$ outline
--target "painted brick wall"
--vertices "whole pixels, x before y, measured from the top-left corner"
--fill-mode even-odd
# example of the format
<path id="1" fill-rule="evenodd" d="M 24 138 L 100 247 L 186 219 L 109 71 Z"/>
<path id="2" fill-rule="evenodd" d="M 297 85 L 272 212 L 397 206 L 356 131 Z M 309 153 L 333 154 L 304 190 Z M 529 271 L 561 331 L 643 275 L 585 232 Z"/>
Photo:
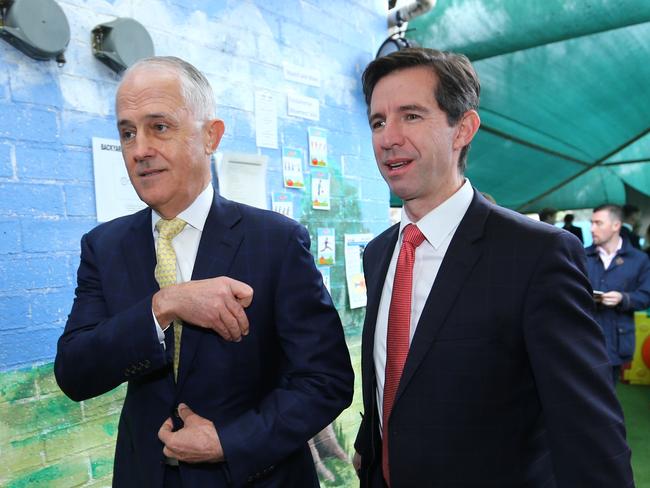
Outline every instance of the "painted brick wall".
<path id="1" fill-rule="evenodd" d="M 268 192 L 282 190 L 280 151 L 255 148 L 254 91 L 262 88 L 276 94 L 280 144 L 308 149 L 307 126 L 328 128 L 332 195 L 332 211 L 311 210 L 309 193 L 294 194 L 295 215 L 308 227 L 315 241 L 317 227 L 335 227 L 337 238 L 337 257 L 343 258 L 343 233 L 380 232 L 388 225 L 388 192 L 374 165 L 359 76 L 385 36 L 385 0 L 59 0 L 72 28 L 65 66 L 30 59 L 0 40 L 0 318 L 0 485 L 9 487 L 110 486 L 116 425 L 124 392 L 123 388 L 89 401 L 74 404 L 61 394 L 52 376 L 52 360 L 72 302 L 81 235 L 96 225 L 91 137 L 116 138 L 113 100 L 118 77 L 91 55 L 90 32 L 95 25 L 121 17 L 133 17 L 147 27 L 153 39 L 157 54 L 182 56 L 206 73 L 216 92 L 220 115 L 228 128 L 219 150 L 260 153 L 269 156 Z M 358 370 L 360 328 L 364 309 L 348 310 L 342 259 L 332 269 L 332 295 L 342 316 L 352 357 Z M 316 123 L 286 115 L 286 94 L 290 91 L 319 99 L 321 119 Z M 349 451 L 357 428 L 360 397 L 335 423 L 336 438 Z M 283 61 L 321 71 L 321 87 L 301 85 L 284 80 Z M 324 459 L 334 480 L 323 479 L 323 486 L 355 486 L 354 475 L 346 462 Z"/>

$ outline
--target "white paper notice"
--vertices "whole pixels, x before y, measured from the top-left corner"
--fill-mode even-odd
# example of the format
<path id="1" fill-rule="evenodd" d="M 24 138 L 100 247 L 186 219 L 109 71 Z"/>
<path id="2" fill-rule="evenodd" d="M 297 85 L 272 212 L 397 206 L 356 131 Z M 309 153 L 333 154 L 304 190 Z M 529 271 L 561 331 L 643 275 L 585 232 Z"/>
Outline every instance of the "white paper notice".
<path id="1" fill-rule="evenodd" d="M 287 62 L 283 63 L 285 79 L 299 83 L 319 87 L 321 86 L 320 72 L 316 69 L 308 69 Z"/>
<path id="2" fill-rule="evenodd" d="M 344 238 L 345 246 L 345 263 L 346 277 L 350 306 L 351 309 L 366 306 L 367 299 L 365 279 L 363 271 L 363 253 L 367 244 L 372 240 L 373 234 L 345 234 Z"/>
<path id="3" fill-rule="evenodd" d="M 219 185 L 219 193 L 228 199 L 260 208 L 268 209 L 266 186 L 266 175 L 267 157 L 253 154 L 226 153 L 217 158 L 216 162 Z"/>
<path id="4" fill-rule="evenodd" d="M 145 203 L 140 200 L 131 183 L 122 157 L 120 144 L 119 140 L 98 138 L 92 137 L 94 176 L 97 222 L 105 222 L 118 217 L 131 214 L 146 207 Z"/>
<path id="5" fill-rule="evenodd" d="M 311 120 L 318 121 L 320 117 L 319 112 L 319 100 L 315 98 L 289 93 L 287 96 L 287 113 L 289 116 L 293 116 Z"/>
<path id="6" fill-rule="evenodd" d="M 278 129 L 277 115 L 274 97 L 272 93 L 267 91 L 255 91 L 255 116 L 256 138 L 256 146 L 277 149 L 278 147 L 278 139 L 277 135 Z"/>

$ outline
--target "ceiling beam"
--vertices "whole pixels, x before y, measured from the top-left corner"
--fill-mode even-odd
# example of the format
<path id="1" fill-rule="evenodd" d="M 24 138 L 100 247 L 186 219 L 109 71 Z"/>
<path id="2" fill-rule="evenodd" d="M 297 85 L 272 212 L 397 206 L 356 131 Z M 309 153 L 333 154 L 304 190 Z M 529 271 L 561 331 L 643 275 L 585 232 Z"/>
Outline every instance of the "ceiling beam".
<path id="1" fill-rule="evenodd" d="M 584 166 L 591 166 L 590 162 L 578 159 L 560 152 L 552 150 L 543 146 L 530 142 L 494 128 L 482 124 L 479 129 L 492 134 L 496 135 L 501 138 L 505 139 L 549 155 Z"/>
<path id="2" fill-rule="evenodd" d="M 572 176 L 566 179 L 521 205 L 515 209 L 519 212 L 525 212 L 530 206 L 556 191 L 586 173 L 596 168 L 601 166 L 611 157 L 640 139 L 649 133 L 650 133 L 650 126 L 641 132 L 590 165 Z"/>

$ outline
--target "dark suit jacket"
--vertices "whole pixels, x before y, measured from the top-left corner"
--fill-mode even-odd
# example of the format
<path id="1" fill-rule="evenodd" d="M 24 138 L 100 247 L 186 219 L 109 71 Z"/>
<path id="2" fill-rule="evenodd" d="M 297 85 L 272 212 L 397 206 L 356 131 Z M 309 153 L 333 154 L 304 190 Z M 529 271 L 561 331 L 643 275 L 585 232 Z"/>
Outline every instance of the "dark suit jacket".
<path id="1" fill-rule="evenodd" d="M 171 370 L 171 346 L 165 351 L 158 342 L 151 309 L 152 296 L 158 289 L 154 276 L 155 256 L 150 209 L 100 225 L 83 237 L 76 298 L 64 332 L 59 341 L 55 367 L 56 380 L 67 395 L 78 401 L 101 395 L 128 380 L 128 388 L 119 425 L 114 471 L 114 487 L 162 487 L 162 444 L 157 437 L 158 428 L 182 401 L 198 414 L 214 422 L 226 456 L 226 464 L 181 464 L 180 473 L 185 486 L 197 487 L 239 486 L 254 482 L 254 486 L 300 488 L 319 485 L 306 441 L 329 423 L 351 402 L 353 375 L 340 321 L 313 261 L 308 233 L 301 225 L 278 214 L 238 204 L 216 196 L 200 241 L 192 278 L 196 280 L 225 275 L 249 284 L 254 290 L 253 302 L 247 310 L 251 333 L 239 343 L 227 342 L 211 330 L 184 324 L 178 380 L 175 384 Z"/>
<path id="2" fill-rule="evenodd" d="M 573 225 L 566 225 L 566 223 L 563 227 L 564 230 L 566 230 L 574 235 L 579 239 L 581 243 L 584 243 L 583 235 L 582 230 L 580 227 Z"/>
<path id="3" fill-rule="evenodd" d="M 620 235 L 630 243 L 635 249 L 640 249 L 640 237 L 627 227 L 622 224 L 620 231 Z"/>
<path id="4" fill-rule="evenodd" d="M 389 422 L 389 436 L 392 488 L 481 488 L 552 488 L 627 487 L 633 484 L 622 413 L 614 393 L 602 333 L 593 318 L 594 307 L 585 270 L 584 251 L 575 237 L 556 227 L 543 224 L 490 204 L 476 190 L 472 203 L 454 235 L 426 303 L 414 335 Z M 395 225 L 368 244 L 364 256 L 368 301 L 362 341 L 362 365 L 364 416 L 355 445 L 362 458 L 362 487 L 380 486 L 381 444 L 378 427 L 373 351 L 377 312 L 385 277 L 398 234 L 399 225 Z"/>

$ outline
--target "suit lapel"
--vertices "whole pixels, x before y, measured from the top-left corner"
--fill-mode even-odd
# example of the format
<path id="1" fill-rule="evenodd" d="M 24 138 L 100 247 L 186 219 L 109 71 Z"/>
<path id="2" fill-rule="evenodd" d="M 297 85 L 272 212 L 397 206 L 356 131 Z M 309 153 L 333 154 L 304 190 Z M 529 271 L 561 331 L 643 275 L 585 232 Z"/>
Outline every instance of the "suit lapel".
<path id="1" fill-rule="evenodd" d="M 243 229 L 240 224 L 241 216 L 238 205 L 221 197 L 216 193 L 202 233 L 192 275 L 192 280 L 199 280 L 227 275 L 244 236 Z M 178 388 L 180 389 L 186 377 L 203 333 L 198 327 L 188 326 L 183 328 L 181 344 L 181 352 L 178 376 Z"/>
<path id="2" fill-rule="evenodd" d="M 155 280 L 154 272 L 156 264 L 155 248 L 151 223 L 151 209 L 145 209 L 135 214 L 131 226 L 128 239 L 123 239 L 121 244 L 123 257 L 126 263 L 126 269 L 131 270 L 129 274 L 134 290 L 136 290 L 137 296 L 143 296 L 152 294 L 159 290 L 159 287 Z"/>
<path id="3" fill-rule="evenodd" d="M 370 258 L 371 261 L 370 266 L 365 266 L 366 272 L 367 299 L 366 314 L 363 330 L 362 351 L 362 363 L 365 374 L 370 375 L 374 370 L 373 354 L 374 346 L 374 338 L 379 305 L 386 276 L 389 266 L 396 241 L 398 236 L 399 223 L 386 231 L 384 235 L 379 237 L 376 242 L 377 243 L 376 256 Z"/>
<path id="4" fill-rule="evenodd" d="M 402 393 L 418 368 L 445 322 L 446 318 L 459 296 L 463 287 L 482 252 L 481 239 L 483 235 L 485 223 L 490 210 L 487 201 L 475 191 L 473 199 L 454 236 L 446 253 L 419 320 L 417 328 L 413 338 L 395 399 L 396 404 Z"/>

